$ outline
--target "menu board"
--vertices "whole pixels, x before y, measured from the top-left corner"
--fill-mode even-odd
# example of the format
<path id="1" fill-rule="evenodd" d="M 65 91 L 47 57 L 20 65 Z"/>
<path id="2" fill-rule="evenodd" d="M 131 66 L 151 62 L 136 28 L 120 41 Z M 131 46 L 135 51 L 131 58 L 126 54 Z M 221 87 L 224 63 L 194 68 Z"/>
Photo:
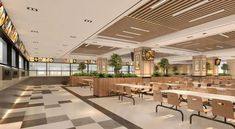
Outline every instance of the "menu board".
<path id="1" fill-rule="evenodd" d="M 1 2 L 0 4 L 0 25 L 4 31 L 12 41 L 13 43 L 17 43 L 16 42 L 18 39 L 18 34 L 16 30 L 16 29 L 12 23 L 12 22 L 6 12 Z"/>

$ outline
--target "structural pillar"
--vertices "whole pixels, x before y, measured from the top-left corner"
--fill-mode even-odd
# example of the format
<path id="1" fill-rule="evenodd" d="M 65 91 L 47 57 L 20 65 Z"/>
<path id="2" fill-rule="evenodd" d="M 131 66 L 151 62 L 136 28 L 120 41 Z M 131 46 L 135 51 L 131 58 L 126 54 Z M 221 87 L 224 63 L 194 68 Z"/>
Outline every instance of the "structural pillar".
<path id="1" fill-rule="evenodd" d="M 206 76 L 206 56 L 202 55 L 198 55 L 200 56 L 193 56 L 192 65 L 192 76 Z"/>
<path id="2" fill-rule="evenodd" d="M 97 72 L 100 73 L 107 73 L 108 63 L 108 62 L 107 58 L 103 58 L 99 57 L 97 59 Z"/>
<path id="3" fill-rule="evenodd" d="M 232 60 L 227 60 L 228 68 L 229 68 L 228 72 L 234 79 L 235 77 L 235 59 L 230 59 Z"/>
<path id="4" fill-rule="evenodd" d="M 207 62 L 210 64 L 210 68 L 211 69 L 207 70 L 208 74 L 210 74 L 214 76 L 218 76 L 219 72 L 218 71 L 218 65 L 215 64 L 216 59 L 218 59 L 218 57 L 209 57 L 211 58 L 207 58 Z"/>
<path id="5" fill-rule="evenodd" d="M 154 60 L 148 61 L 150 60 L 144 60 L 142 56 L 144 48 L 145 49 L 147 49 L 142 47 L 140 48 L 135 48 L 134 51 L 134 72 L 137 76 L 142 77 L 151 77 L 154 71 Z"/>

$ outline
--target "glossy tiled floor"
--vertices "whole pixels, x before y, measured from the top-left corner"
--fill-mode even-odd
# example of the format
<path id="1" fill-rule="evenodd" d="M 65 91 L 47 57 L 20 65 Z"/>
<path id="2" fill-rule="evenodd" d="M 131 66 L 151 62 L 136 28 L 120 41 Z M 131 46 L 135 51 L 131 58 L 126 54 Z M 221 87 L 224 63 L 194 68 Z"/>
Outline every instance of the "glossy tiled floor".
<path id="1" fill-rule="evenodd" d="M 27 129 L 74 129 L 76 128 L 83 129 L 122 129 L 126 128 L 120 124 L 98 110 L 94 108 L 85 102 L 78 98 L 73 95 L 59 86 L 27 86 L 27 88 L 21 96 L 17 101 L 13 109 L 9 109 L 8 112 L 1 121 L 0 129 L 18 129 L 22 128 Z"/>

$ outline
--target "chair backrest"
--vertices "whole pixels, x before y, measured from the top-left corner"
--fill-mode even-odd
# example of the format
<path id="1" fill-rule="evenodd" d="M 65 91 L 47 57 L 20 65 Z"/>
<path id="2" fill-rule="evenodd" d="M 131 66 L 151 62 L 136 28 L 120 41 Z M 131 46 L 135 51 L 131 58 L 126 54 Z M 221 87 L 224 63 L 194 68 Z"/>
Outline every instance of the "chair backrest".
<path id="1" fill-rule="evenodd" d="M 124 90 L 124 86 L 119 86 L 118 89 L 121 93 L 126 92 Z"/>
<path id="2" fill-rule="evenodd" d="M 154 101 L 161 102 L 163 102 L 162 92 L 161 94 L 160 90 L 153 90 L 153 95 Z"/>
<path id="3" fill-rule="evenodd" d="M 168 85 L 167 85 L 163 83 L 159 85 L 159 89 L 162 90 L 168 90 Z"/>
<path id="4" fill-rule="evenodd" d="M 215 88 L 207 88 L 208 93 L 215 94 L 217 94 L 217 89 Z"/>
<path id="5" fill-rule="evenodd" d="M 203 102 L 201 97 L 193 96 L 189 95 L 187 96 L 188 108 L 196 111 L 203 111 Z"/>
<path id="6" fill-rule="evenodd" d="M 225 92 L 226 95 L 235 96 L 235 88 L 234 90 L 230 89 L 227 89 Z"/>
<path id="7" fill-rule="evenodd" d="M 131 88 L 129 87 L 125 87 L 125 90 L 126 94 L 131 95 Z"/>
<path id="8" fill-rule="evenodd" d="M 175 105 L 175 106 L 179 106 L 179 98 L 178 94 L 174 93 L 167 93 L 167 100 L 168 104 Z"/>
<path id="9" fill-rule="evenodd" d="M 216 115 L 228 118 L 234 119 L 233 104 L 231 101 L 220 100 L 218 99 L 213 99 L 212 102 L 212 112 L 215 116 Z"/>

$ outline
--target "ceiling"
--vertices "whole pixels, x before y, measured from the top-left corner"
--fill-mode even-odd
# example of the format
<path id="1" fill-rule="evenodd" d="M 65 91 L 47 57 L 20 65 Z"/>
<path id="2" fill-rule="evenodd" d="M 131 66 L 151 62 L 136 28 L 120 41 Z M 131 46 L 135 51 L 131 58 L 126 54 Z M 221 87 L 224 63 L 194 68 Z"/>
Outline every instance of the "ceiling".
<path id="1" fill-rule="evenodd" d="M 47 0 L 43 1 L 39 0 L 1 0 L 14 24 L 20 36 L 31 56 L 50 57 L 61 57 L 66 54 L 71 52 L 87 40 L 91 36 L 107 25 L 114 20 L 127 11 L 135 5 L 143 1 L 139 0 L 68 0 L 61 0 L 57 1 L 53 0 Z M 31 9 L 27 9 L 28 7 L 37 9 L 39 11 L 32 11 Z"/>
<path id="2" fill-rule="evenodd" d="M 229 58 L 234 58 L 235 42 L 235 27 L 235 1 L 233 0 L 141 0 L 61 0 L 57 1 L 49 0 L 42 2 L 38 0 L 1 0 L 14 24 L 20 36 L 31 56 L 79 59 L 93 59 L 97 57 L 105 57 L 109 58 L 111 54 L 116 53 L 121 55 L 125 58 L 130 58 L 130 53 L 134 48 L 143 47 L 149 47 L 157 51 L 157 59 L 165 57 L 176 62 L 190 60 L 194 55 L 203 54 L 209 56 L 219 56 Z M 27 10 L 28 7 L 37 9 L 38 11 Z"/>
<path id="3" fill-rule="evenodd" d="M 73 49 L 72 54 L 83 55 L 92 55 L 97 56 L 113 51 L 119 49 L 114 47 L 110 47 L 99 45 L 92 45 L 88 44 L 84 44 L 82 45 L 74 50 Z"/>
<path id="4" fill-rule="evenodd" d="M 235 31 L 230 32 L 224 33 L 223 33 L 212 36 L 207 37 L 205 38 L 197 39 L 185 42 L 175 44 L 171 45 L 167 45 L 170 47 L 185 49 L 196 51 L 204 52 L 211 51 L 226 49 L 235 48 Z"/>
<path id="5" fill-rule="evenodd" d="M 165 0 L 151 0 L 130 14 L 114 24 L 99 34 L 99 35 L 136 41 L 143 42 L 160 36 L 185 29 L 218 19 L 235 14 L 235 1 L 228 1 L 220 0 L 222 1 L 214 0 L 192 0 L 188 1 L 182 0 L 175 1 Z M 138 30 L 132 28 L 134 27 Z"/>

